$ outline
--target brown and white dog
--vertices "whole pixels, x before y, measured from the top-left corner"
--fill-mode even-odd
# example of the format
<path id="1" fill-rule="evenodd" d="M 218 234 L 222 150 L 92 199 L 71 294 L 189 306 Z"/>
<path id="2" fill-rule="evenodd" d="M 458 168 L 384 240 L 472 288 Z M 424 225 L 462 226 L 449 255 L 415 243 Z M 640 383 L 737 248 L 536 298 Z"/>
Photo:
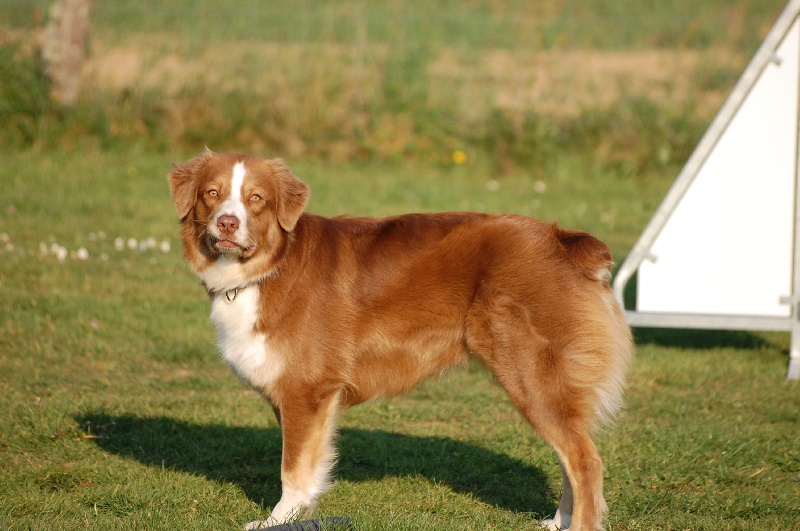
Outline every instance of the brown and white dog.
<path id="1" fill-rule="evenodd" d="M 554 519 L 543 522 L 549 529 L 600 530 L 606 505 L 602 493 L 602 461 L 590 436 L 618 410 L 632 348 L 630 332 L 608 286 L 612 257 L 606 245 L 584 232 L 559 229 L 556 225 L 521 216 L 468 213 L 415 214 L 381 218 L 325 217 L 304 213 L 310 190 L 282 161 L 208 151 L 184 164 L 176 164 L 168 179 L 181 222 L 185 258 L 208 292 L 222 356 L 240 378 L 259 392 L 272 405 L 283 432 L 282 495 L 267 521 L 249 523 L 249 528 L 280 523 L 308 513 L 328 487 L 335 456 L 333 441 L 338 411 L 376 397 L 389 397 L 408 391 L 423 380 L 475 357 L 487 366 L 534 429 L 556 449 L 563 473 L 563 495 Z"/>

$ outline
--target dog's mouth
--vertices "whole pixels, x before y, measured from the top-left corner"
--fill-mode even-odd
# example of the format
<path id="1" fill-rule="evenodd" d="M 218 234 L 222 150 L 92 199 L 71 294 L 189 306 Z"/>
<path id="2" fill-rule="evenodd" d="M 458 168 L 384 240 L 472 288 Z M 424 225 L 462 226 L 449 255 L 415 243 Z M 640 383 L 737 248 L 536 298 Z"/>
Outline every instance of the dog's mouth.
<path id="1" fill-rule="evenodd" d="M 219 238 L 209 235 L 207 243 L 212 250 L 222 255 L 229 255 L 247 258 L 253 255 L 256 249 L 254 244 L 247 246 L 241 244 L 233 240 L 225 238 Z"/>

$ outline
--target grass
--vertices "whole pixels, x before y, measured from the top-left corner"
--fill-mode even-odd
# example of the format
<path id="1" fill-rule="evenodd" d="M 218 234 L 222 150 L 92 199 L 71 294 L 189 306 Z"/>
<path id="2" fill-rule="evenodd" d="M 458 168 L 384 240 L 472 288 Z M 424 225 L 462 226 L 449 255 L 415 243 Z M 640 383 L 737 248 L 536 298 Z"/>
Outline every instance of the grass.
<path id="1" fill-rule="evenodd" d="M 93 55 L 121 61 L 131 49 L 144 65 L 139 85 L 90 85 L 75 110 L 52 106 L 24 32 L 50 2 L 9 0 L 0 7 L 0 74 L 0 437 L 0 529 L 234 529 L 266 514 L 279 497 L 280 434 L 270 409 L 231 374 L 217 353 L 206 297 L 180 257 L 177 224 L 164 179 L 173 160 L 185 160 L 204 146 L 287 156 L 294 171 L 313 187 L 310 210 L 324 214 L 388 214 L 411 211 L 462 210 L 521 213 L 592 231 L 610 244 L 619 263 L 630 249 L 713 114 L 706 105 L 729 87 L 784 2 L 753 0 L 730 3 L 554 2 L 474 2 L 451 9 L 441 3 L 306 3 L 302 10 L 277 2 L 267 14 L 258 3 L 164 2 L 156 9 L 129 2 L 97 2 Z M 786 334 L 639 329 L 626 410 L 598 441 L 607 466 L 608 530 L 795 530 L 800 509 L 800 386 L 784 381 L 789 339 Z M 535 529 L 535 520 L 553 514 L 560 495 L 560 473 L 554 455 L 529 429 L 485 370 L 475 364 L 423 385 L 407 397 L 362 405 L 342 418 L 335 486 L 321 501 L 320 515 L 350 515 L 358 530 Z M 488 57 L 506 61 L 520 77 L 526 64 L 589 48 L 629 61 L 639 52 L 664 47 L 701 54 L 687 88 L 664 85 L 656 92 L 636 92 L 622 79 L 604 86 L 616 95 L 609 104 L 588 105 L 572 114 L 545 112 L 535 102 L 512 108 L 498 104 L 493 95 L 533 82 L 490 72 Z M 174 67 L 192 83 L 171 88 L 166 77 L 146 85 L 146 72 Z M 721 47 L 734 54 L 732 63 L 705 52 Z M 197 75 L 196 63 L 220 69 L 216 75 Z M 232 75 L 249 82 L 242 86 L 223 85 Z M 449 78 L 434 73 L 441 66 L 456 67 Z"/>
<path id="2" fill-rule="evenodd" d="M 138 143 L 165 153 L 176 146 L 195 149 L 205 143 L 223 149 L 266 150 L 297 158 L 318 158 L 331 161 L 410 160 L 447 164 L 456 149 L 487 159 L 501 173 L 520 168 L 540 168 L 549 150 L 585 153 L 602 144 L 601 163 L 625 164 L 635 171 L 661 160 L 685 160 L 724 95 L 783 4 L 777 0 L 744 0 L 728 5 L 682 1 L 665 7 L 620 0 L 594 5 L 576 2 L 478 2 L 458 8 L 432 3 L 383 2 L 372 5 L 351 1 L 326 5 L 277 2 L 266 9 L 258 2 L 161 2 L 159 9 L 121 1 L 96 4 L 86 84 L 79 104 L 68 113 L 47 103 L 45 81 L 31 76 L 38 63 L 27 29 L 43 24 L 46 2 L 13 0 L 0 10 L 0 24 L 6 21 L 10 36 L 0 42 L 0 115 L 5 124 L 0 140 L 16 147 L 115 147 Z M 640 58 L 641 65 L 621 76 L 613 63 L 590 80 L 572 79 L 596 68 L 597 58 L 589 53 L 572 68 L 559 54 L 584 50 L 616 51 L 678 49 L 701 61 L 690 68 L 680 63 L 666 67 L 658 60 Z M 575 107 L 575 86 L 609 100 L 603 110 Z M 628 88 L 631 76 L 645 79 L 644 95 Z M 660 105 L 647 104 L 652 91 L 659 91 Z M 620 57 L 622 68 L 634 59 Z M 692 91 L 680 87 L 688 78 Z M 499 74 L 496 64 L 509 63 Z"/>
<path id="3" fill-rule="evenodd" d="M 168 0 L 155 9 L 142 4 L 123 2 L 105 2 L 94 6 L 97 19 L 106 23 L 95 31 L 103 36 L 166 31 L 194 37 L 195 41 L 227 41 L 234 35 L 241 39 L 264 39 L 302 43 L 315 42 L 353 44 L 367 36 L 369 40 L 394 44 L 421 43 L 435 47 L 455 45 L 468 48 L 504 47 L 509 48 L 562 46 L 604 48 L 707 46 L 723 39 L 726 44 L 751 47 L 759 43 L 765 20 L 774 20 L 784 3 L 772 0 L 742 0 L 735 2 L 707 2 L 700 6 L 690 0 L 678 0 L 668 5 L 655 5 L 626 0 L 589 4 L 575 0 L 544 0 L 539 2 L 482 0 L 463 5 L 434 2 L 408 3 L 394 0 L 378 3 L 349 0 L 328 4 L 307 0 L 296 2 L 276 2 L 267 9 L 257 0 L 242 1 L 228 0 L 188 3 L 183 0 Z M 0 23 L 13 27 L 28 27 L 50 6 L 48 0 L 7 0 L 0 16 Z"/>
<path id="4" fill-rule="evenodd" d="M 159 528 L 232 529 L 267 512 L 279 496 L 280 434 L 271 412 L 254 393 L 245 389 L 217 357 L 205 295 L 185 267 L 176 244 L 177 227 L 164 180 L 170 159 L 136 151 L 6 153 L 0 179 L 7 184 L 2 219 L 7 241 L 0 259 L 0 288 L 2 292 L 0 350 L 0 464 L 4 480 L 0 486 L 0 524 L 10 529 L 47 528 L 142 529 Z M 714 333 L 640 330 L 626 411 L 598 443 L 607 461 L 606 479 L 610 529 L 762 529 L 795 526 L 800 478 L 798 385 L 783 382 L 789 340 L 784 334 Z M 535 520 L 553 512 L 561 489 L 555 455 L 529 429 L 482 367 L 474 365 L 426 384 L 406 398 L 366 404 L 343 417 L 336 487 L 321 501 L 320 513 L 352 515 L 358 529 L 533 529 Z M 498 189 L 489 192 L 484 170 L 460 166 L 446 169 L 403 165 L 329 166 L 311 160 L 292 165 L 313 187 L 312 211 L 369 213 L 456 208 L 528 212 L 548 218 L 563 209 L 568 226 L 592 227 L 624 250 L 647 217 L 649 207 L 625 208 L 639 183 L 636 177 L 598 176 L 603 186 L 549 181 L 544 191 L 522 175 L 501 180 Z M 116 237 L 172 241 L 172 250 L 115 248 Z M 40 255 L 40 242 L 88 250 L 88 260 Z M 617 209 L 609 223 L 599 222 L 603 209 Z M 574 204 L 587 204 L 579 216 Z"/>

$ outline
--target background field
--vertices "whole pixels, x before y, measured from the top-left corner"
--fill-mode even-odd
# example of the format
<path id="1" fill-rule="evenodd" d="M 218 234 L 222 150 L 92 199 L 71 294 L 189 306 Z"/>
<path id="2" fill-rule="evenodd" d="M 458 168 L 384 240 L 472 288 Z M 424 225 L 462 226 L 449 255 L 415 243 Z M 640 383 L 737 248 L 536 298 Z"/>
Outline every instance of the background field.
<path id="1" fill-rule="evenodd" d="M 374 214 L 453 209 L 521 213 L 596 232 L 621 262 L 781 8 L 781 1 L 645 2 L 269 2 L 96 2 L 84 94 L 75 109 L 59 109 L 49 102 L 46 81 L 36 74 L 33 42 L 50 2 L 6 0 L 0 4 L 0 400 L 0 529 L 233 529 L 266 513 L 279 497 L 280 435 L 271 411 L 237 381 L 217 355 L 205 295 L 183 263 L 165 177 L 172 161 L 190 157 L 205 146 L 284 157 L 313 190 L 310 210 L 324 214 Z M 788 335 L 639 330 L 626 410 L 598 442 L 607 464 L 608 529 L 797 529 L 800 510 L 800 386 L 784 382 Z M 321 502 L 320 514 L 351 515 L 358 529 L 535 529 L 535 520 L 553 513 L 561 491 L 556 457 L 531 432 L 487 373 L 476 364 L 424 385 L 407 398 L 362 405 L 343 416 L 336 487 Z"/>

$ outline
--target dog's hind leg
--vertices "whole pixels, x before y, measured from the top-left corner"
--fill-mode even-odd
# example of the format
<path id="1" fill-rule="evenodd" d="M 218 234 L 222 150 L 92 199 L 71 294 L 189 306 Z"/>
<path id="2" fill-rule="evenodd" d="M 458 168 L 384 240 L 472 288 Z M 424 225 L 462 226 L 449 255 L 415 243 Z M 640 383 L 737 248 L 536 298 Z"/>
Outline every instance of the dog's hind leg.
<path id="1" fill-rule="evenodd" d="M 571 484 L 568 473 L 560 456 L 558 459 L 561 467 L 562 475 L 562 493 L 561 498 L 557 512 L 553 518 L 542 521 L 543 526 L 552 531 L 558 531 L 569 528 L 571 522 L 573 511 L 573 493 Z"/>
<path id="2" fill-rule="evenodd" d="M 603 514 L 606 510 L 606 505 L 603 495 L 603 462 L 590 436 L 589 422 L 579 414 L 574 414 L 576 408 L 559 398 L 547 397 L 548 392 L 526 394 L 525 387 L 509 382 L 505 378 L 500 382 L 509 392 L 513 401 L 526 419 L 543 438 L 555 448 L 561 466 L 563 489 L 559 507 L 554 518 L 543 522 L 550 530 L 569 529 L 573 531 L 596 531 L 602 529 Z"/>
<path id="3" fill-rule="evenodd" d="M 597 413 L 593 403 L 596 393 L 592 387 L 577 386 L 572 381 L 571 369 L 582 370 L 576 367 L 566 367 L 580 356 L 565 356 L 563 349 L 541 335 L 531 323 L 527 310 L 509 297 L 495 296 L 472 309 L 467 320 L 467 344 L 471 351 L 485 363 L 508 393 L 513 403 L 537 432 L 557 451 L 564 475 L 564 490 L 556 518 L 543 523 L 553 529 L 568 528 L 573 531 L 595 531 L 601 529 L 605 504 L 602 493 L 602 461 L 590 437 Z"/>
<path id="4" fill-rule="evenodd" d="M 244 529 L 256 529 L 288 522 L 311 514 L 319 497 L 331 486 L 330 473 L 336 458 L 334 439 L 336 427 L 336 419 L 339 408 L 339 391 L 328 393 L 321 397 L 315 394 L 307 394 L 301 397 L 285 397 L 281 404 L 275 407 L 280 420 L 283 438 L 283 450 L 281 468 L 282 492 L 281 498 L 266 521 L 251 522 Z"/>
<path id="5" fill-rule="evenodd" d="M 607 508 L 602 494 L 603 484 L 603 464 L 595 446 L 589 437 L 577 434 L 569 434 L 563 442 L 557 442 L 546 436 L 545 437 L 556 449 L 562 469 L 564 488 L 559 508 L 554 519 L 543 523 L 558 526 L 551 529 L 569 529 L 573 531 L 594 531 L 602 529 L 603 515 Z"/>

